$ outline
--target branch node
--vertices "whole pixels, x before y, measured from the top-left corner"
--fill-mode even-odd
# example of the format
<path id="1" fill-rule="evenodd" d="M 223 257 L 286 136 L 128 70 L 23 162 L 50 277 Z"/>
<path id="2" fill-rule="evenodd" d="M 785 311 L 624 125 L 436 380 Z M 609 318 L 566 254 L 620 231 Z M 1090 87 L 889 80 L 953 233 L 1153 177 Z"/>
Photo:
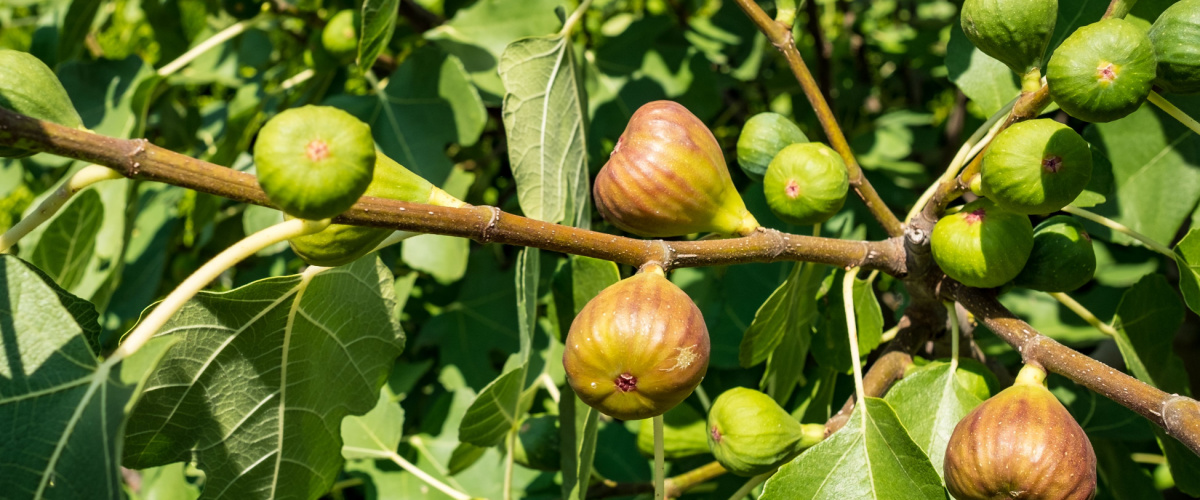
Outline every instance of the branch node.
<path id="1" fill-rule="evenodd" d="M 676 251 L 672 245 L 665 240 L 656 240 L 660 248 L 661 253 L 659 259 L 664 272 L 671 270 L 675 262 L 676 255 Z"/>
<path id="2" fill-rule="evenodd" d="M 490 212 L 490 217 L 487 223 L 481 228 L 479 241 L 482 243 L 487 243 L 491 241 L 493 231 L 496 227 L 501 216 L 501 211 L 498 207 L 492 206 L 485 207 L 480 207 Z"/>

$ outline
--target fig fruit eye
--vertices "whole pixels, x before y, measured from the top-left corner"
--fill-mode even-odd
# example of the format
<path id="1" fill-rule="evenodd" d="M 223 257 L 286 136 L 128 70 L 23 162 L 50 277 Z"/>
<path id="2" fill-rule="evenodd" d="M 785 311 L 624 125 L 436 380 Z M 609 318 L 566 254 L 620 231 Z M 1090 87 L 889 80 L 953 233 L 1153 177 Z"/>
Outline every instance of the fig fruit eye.
<path id="1" fill-rule="evenodd" d="M 707 370 L 710 350 L 709 336 L 700 311 L 684 292 L 665 278 L 660 268 L 652 268 L 612 285 L 590 300 L 573 321 L 566 339 L 563 360 L 568 381 L 581 400 L 605 414 L 623 420 L 637 420 L 661 415 L 684 400 L 700 382 Z"/>
<path id="2" fill-rule="evenodd" d="M 1057 211 L 1072 202 L 1086 187 L 1091 177 L 1092 157 L 1088 143 L 1070 127 L 1049 119 L 1037 119 L 1014 124 L 997 136 L 984 154 L 981 176 L 981 193 L 1005 210 L 1023 214 L 1042 214 Z"/>
<path id="3" fill-rule="evenodd" d="M 74 128 L 82 128 L 82 121 L 60 81 L 52 70 L 39 59 L 31 54 L 14 50 L 0 49 L 0 91 L 0 107 L 34 118 Z M 18 158 L 30 156 L 35 153 L 27 149 L 8 147 L 0 147 L 0 158 Z"/>
<path id="4" fill-rule="evenodd" d="M 788 461 L 824 437 L 824 425 L 804 425 L 795 419 L 769 396 L 759 391 L 739 387 L 724 392 L 714 401 L 710 409 L 707 423 L 709 447 L 719 463 L 732 473 L 742 476 L 753 476 L 770 471 Z"/>
<path id="5" fill-rule="evenodd" d="M 1058 0 L 966 0 L 962 6 L 961 25 L 964 33 L 971 42 L 984 53 L 1004 63 L 1019 75 L 1024 75 L 1035 69 L 1040 68 L 1042 59 L 1055 27 L 1058 10 Z"/>
<path id="6" fill-rule="evenodd" d="M 259 183 L 272 203 L 291 216 L 307 219 L 322 219 L 332 217 L 351 207 L 366 190 L 372 179 L 376 157 L 374 143 L 369 126 L 337 107 L 305 106 L 287 110 L 269 120 L 260 132 L 254 147 L 254 157 Z"/>
<path id="7" fill-rule="evenodd" d="M 778 153 L 771 162 L 764 180 L 764 189 L 769 208 L 782 220 L 793 225 L 811 225 L 826 221 L 840 210 L 844 204 L 849 187 L 848 173 L 844 162 L 834 150 L 821 143 L 791 144 Z"/>
<path id="8" fill-rule="evenodd" d="M 1177 94 L 1191 94 L 1200 93 L 1200 0 L 1182 0 L 1168 7 L 1153 24 L 1147 36 L 1152 43 L 1157 62 L 1157 77 L 1154 83 L 1164 91 Z"/>
<path id="9" fill-rule="evenodd" d="M 931 237 L 931 248 L 935 262 L 950 277 L 966 285 L 981 288 L 991 288 L 1001 286 L 1016 277 L 1025 265 L 1031 253 L 1033 245 L 1033 229 L 1028 217 L 1001 209 L 988 199 L 981 199 L 965 205 L 960 212 L 945 216 L 935 224 Z"/>
<path id="10" fill-rule="evenodd" d="M 740 168 L 751 178 L 759 181 L 763 180 L 772 159 L 783 149 L 792 144 L 805 143 L 809 140 L 796 124 L 782 115 L 770 112 L 764 112 L 755 115 L 748 120 L 742 129 L 737 142 L 737 157 Z"/>
<path id="11" fill-rule="evenodd" d="M 593 194 L 597 209 L 606 220 L 621 229 L 644 237 L 669 237 L 701 232 L 712 232 L 728 235 L 748 235 L 760 226 L 747 210 L 731 179 L 721 148 L 710 130 L 695 115 L 679 104 L 669 101 L 656 101 L 645 104 L 634 113 L 610 157 L 595 179 Z"/>
<path id="12" fill-rule="evenodd" d="M 1096 259 L 1092 241 L 1080 222 L 1072 216 L 1060 215 L 1045 220 L 1034 229 L 1034 243 L 1030 258 L 1021 272 L 1014 280 L 1015 285 L 1030 289 L 1048 292 L 1068 292 L 1079 288 L 1091 280 L 1094 276 L 1096 268 Z"/>
<path id="13" fill-rule="evenodd" d="M 987 500 L 999 498 L 1086 500 L 1094 497 L 1096 485 L 1096 457 L 1087 435 L 1067 410 L 1043 384 L 1045 373 L 1038 368 L 1028 365 L 1021 370 L 1015 384 L 983 402 L 958 423 L 947 445 L 944 463 L 944 473 L 947 489 L 958 500 Z"/>
<path id="14" fill-rule="evenodd" d="M 1066 38 L 1054 52 L 1047 66 L 1046 77 L 1051 96 L 1062 109 L 1073 117 L 1092 122 L 1108 122 L 1125 116 L 1138 109 L 1149 94 L 1156 75 L 1156 60 L 1152 42 L 1145 33 L 1128 21 L 1110 18 L 1080 28 Z"/>

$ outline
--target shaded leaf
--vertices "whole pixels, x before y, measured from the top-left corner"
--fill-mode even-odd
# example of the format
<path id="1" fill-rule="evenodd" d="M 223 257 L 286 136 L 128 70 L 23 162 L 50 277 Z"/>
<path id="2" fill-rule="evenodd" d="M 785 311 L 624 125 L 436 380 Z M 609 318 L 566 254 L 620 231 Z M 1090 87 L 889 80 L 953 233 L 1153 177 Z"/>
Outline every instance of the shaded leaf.
<path id="1" fill-rule="evenodd" d="M 947 444 L 958 422 L 983 401 L 959 383 L 958 370 L 952 368 L 949 363 L 935 362 L 907 374 L 888 391 L 885 399 L 895 410 L 897 416 L 913 440 L 928 455 L 930 462 L 937 473 L 942 474 L 944 457 Z"/>
<path id="2" fill-rule="evenodd" d="M 500 444 L 508 432 L 515 428 L 519 419 L 518 412 L 524 379 L 524 370 L 519 368 L 509 371 L 495 380 L 481 391 L 464 416 L 459 427 L 459 440 L 482 447 L 491 447 Z"/>
<path id="3" fill-rule="evenodd" d="M 977 49 L 966 37 L 958 23 L 954 23 L 950 28 L 950 39 L 946 49 L 946 66 L 951 81 L 969 98 L 978 105 L 983 115 L 989 116 L 995 113 L 1020 93 L 1016 75 L 1006 65 Z"/>
<path id="4" fill-rule="evenodd" d="M 1184 319 L 1184 308 L 1175 292 L 1162 275 L 1152 274 L 1143 278 L 1125 293 L 1117 310 L 1112 324 L 1119 334 L 1115 339 L 1129 371 L 1139 379 L 1167 392 L 1186 395 L 1190 394 L 1187 375 L 1182 362 L 1174 351 L 1173 340 Z"/>
<path id="5" fill-rule="evenodd" d="M 390 41 L 395 28 L 400 0 L 367 0 L 363 3 L 362 10 L 359 47 L 357 59 L 359 67 L 363 72 L 369 71 L 371 67 Z"/>
<path id="6" fill-rule="evenodd" d="M 341 421 L 342 456 L 347 459 L 386 458 L 396 451 L 403 434 L 404 411 L 395 400 L 395 396 L 386 384 L 381 388 L 377 403 L 373 409 L 361 416 L 347 416 Z"/>

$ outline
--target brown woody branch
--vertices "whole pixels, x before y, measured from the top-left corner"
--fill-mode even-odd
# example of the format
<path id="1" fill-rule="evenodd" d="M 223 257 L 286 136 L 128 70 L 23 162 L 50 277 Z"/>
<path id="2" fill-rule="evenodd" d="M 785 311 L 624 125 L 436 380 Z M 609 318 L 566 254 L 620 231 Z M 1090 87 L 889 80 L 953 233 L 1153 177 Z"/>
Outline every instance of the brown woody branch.
<path id="1" fill-rule="evenodd" d="M 783 54 L 809 101 L 833 149 L 837 151 L 846 164 L 851 186 L 891 237 L 903 235 L 903 226 L 900 221 L 885 204 L 877 192 L 865 177 L 840 127 L 819 86 L 811 74 L 795 44 L 790 27 L 774 20 L 763 11 L 754 0 L 737 0 L 738 4 L 778 50 Z"/>

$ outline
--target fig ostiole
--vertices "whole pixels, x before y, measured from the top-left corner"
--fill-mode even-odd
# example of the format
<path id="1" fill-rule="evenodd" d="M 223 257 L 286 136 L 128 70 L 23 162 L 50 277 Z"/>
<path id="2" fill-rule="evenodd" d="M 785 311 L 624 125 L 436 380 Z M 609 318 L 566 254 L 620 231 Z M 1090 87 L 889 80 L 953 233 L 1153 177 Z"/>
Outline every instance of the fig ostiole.
<path id="1" fill-rule="evenodd" d="M 779 152 L 770 163 L 763 186 L 768 205 L 774 214 L 787 223 L 797 225 L 809 225 L 822 223 L 838 212 L 844 204 L 849 188 L 848 172 L 842 158 L 830 147 L 820 143 L 791 144 Z"/>
<path id="2" fill-rule="evenodd" d="M 961 26 L 965 35 L 980 51 L 1004 63 L 1019 75 L 1040 75 L 1041 62 L 1055 27 L 1058 10 L 1058 0 L 965 0 L 961 13 Z M 1029 76 L 1031 80 L 1039 77 Z"/>
<path id="3" fill-rule="evenodd" d="M 957 424 L 948 442 L 944 460 L 944 476 L 947 488 L 957 500 L 989 500 L 1005 498 L 1071 500 L 1088 500 L 1096 494 L 1096 457 L 1087 435 L 1067 410 L 1044 385 L 1045 371 L 1027 364 L 1018 375 L 1016 383 L 980 404 Z"/>
<path id="4" fill-rule="evenodd" d="M 936 224 L 931 235 L 931 249 L 935 261 L 946 275 L 966 285 L 981 288 L 992 288 L 1001 286 L 1015 278 L 1026 264 L 1033 248 L 1033 229 L 1028 217 L 1001 209 L 985 197 L 965 205 L 959 212 L 942 217 Z"/>
<path id="5" fill-rule="evenodd" d="M 740 387 L 725 391 L 713 402 L 708 415 L 708 441 L 710 449 L 719 463 L 732 473 L 742 476 L 754 476 L 773 470 L 823 439 L 825 431 L 824 424 L 802 424 L 781 407 L 770 396 L 758 391 Z"/>
<path id="6" fill-rule="evenodd" d="M 1092 168 L 1092 155 L 1088 143 L 1070 127 L 1050 119 L 1037 119 L 1016 123 L 998 134 L 984 154 L 981 175 L 981 193 L 1005 210 L 1025 214 L 1044 214 L 1059 210 L 1073 201 L 1082 193 L 1091 178 Z"/>
<path id="7" fill-rule="evenodd" d="M 359 41 L 359 30 L 361 15 L 357 9 L 344 9 L 332 16 L 321 33 L 321 42 L 326 51 L 341 61 L 351 61 L 357 56 Z"/>
<path id="8" fill-rule="evenodd" d="M 1034 229 L 1034 245 L 1029 260 L 1018 276 L 1014 280 L 1015 285 L 1030 289 L 1048 292 L 1069 292 L 1077 289 L 1093 279 L 1096 269 L 1096 258 L 1091 238 L 1079 221 L 1072 216 L 1060 215 L 1045 220 Z"/>
<path id="9" fill-rule="evenodd" d="M 1166 92 L 1178 94 L 1193 94 L 1200 93 L 1200 0 L 1182 0 L 1168 7 L 1155 21 L 1148 33 L 1148 37 L 1152 43 L 1157 62 L 1156 85 Z"/>
<path id="10" fill-rule="evenodd" d="M 30 53 L 0 48 L 0 107 L 34 118 L 73 128 L 83 128 L 82 121 L 66 91 L 53 71 L 39 59 Z M 0 158 L 19 158 L 33 155 L 34 151 L 17 147 L 0 147 Z"/>
<path id="11" fill-rule="evenodd" d="M 561 469 L 561 453 L 559 425 L 558 417 L 554 415 L 539 414 L 525 416 L 519 424 L 514 442 L 513 455 L 514 462 L 529 469 L 548 471 L 553 471 Z"/>
<path id="12" fill-rule="evenodd" d="M 376 152 L 370 128 L 352 115 L 337 108 L 311 105 L 283 111 L 268 121 L 259 133 L 253 155 L 259 183 L 272 203 L 286 214 L 299 218 L 314 220 L 333 217 L 351 207 L 366 190 L 371 182 L 376 160 Z"/>
<path id="13" fill-rule="evenodd" d="M 709 448 L 706 436 L 706 421 L 703 415 L 691 406 L 687 404 L 680 404 L 663 414 L 664 428 L 664 458 L 671 460 L 709 453 Z M 637 441 L 637 446 L 640 453 L 648 457 L 653 457 L 654 448 L 653 419 L 644 419 L 639 422 Z"/>
<path id="14" fill-rule="evenodd" d="M 752 179 L 762 181 L 773 158 L 783 149 L 792 144 L 809 142 L 807 137 L 794 122 L 782 115 L 771 112 L 762 112 L 751 117 L 745 124 L 740 132 L 737 144 L 737 156 L 739 167 Z"/>
<path id="15" fill-rule="evenodd" d="M 1130 22 L 1122 19 L 1109 18 L 1080 28 L 1066 38 L 1054 52 L 1047 66 L 1046 79 L 1051 98 L 1069 115 L 1086 121 L 1100 123 L 1119 119 L 1138 109 L 1148 96 L 1156 76 L 1157 62 L 1152 43 L 1145 32 Z"/>
<path id="16" fill-rule="evenodd" d="M 605 414 L 621 420 L 645 419 L 661 415 L 681 402 L 692 393 L 707 371 L 710 353 L 709 335 L 700 310 L 684 292 L 666 278 L 662 269 L 656 266 L 649 266 L 641 272 L 607 287 L 586 304 L 571 324 L 565 343 L 563 362 L 569 384 L 583 402 Z"/>
<path id="17" fill-rule="evenodd" d="M 704 232 L 743 236 L 757 229 L 759 224 L 746 208 L 732 181 L 720 146 L 711 132 L 703 122 L 680 104 L 670 101 L 654 101 L 641 106 L 630 119 L 608 160 L 594 180 L 593 195 L 597 209 L 608 222 L 625 231 L 645 237 L 669 237 Z"/>

